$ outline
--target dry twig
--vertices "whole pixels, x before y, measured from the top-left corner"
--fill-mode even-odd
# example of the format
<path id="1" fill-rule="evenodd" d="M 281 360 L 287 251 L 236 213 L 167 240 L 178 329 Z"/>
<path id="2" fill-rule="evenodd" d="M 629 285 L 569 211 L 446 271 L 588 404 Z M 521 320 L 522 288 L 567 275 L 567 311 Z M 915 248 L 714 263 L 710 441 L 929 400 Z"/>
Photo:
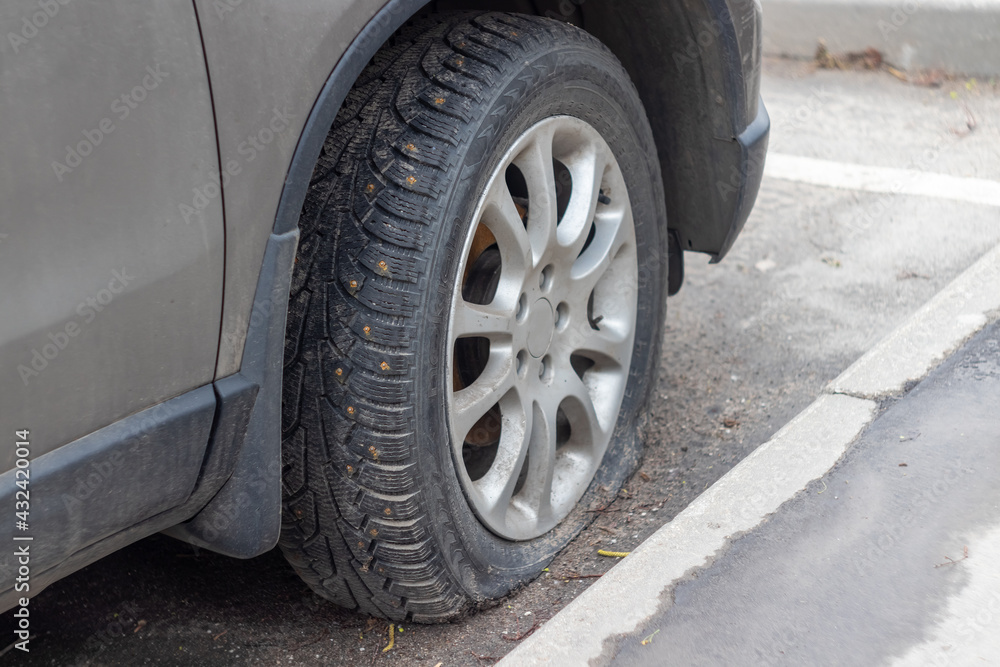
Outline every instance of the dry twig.
<path id="1" fill-rule="evenodd" d="M 966 559 L 969 557 L 969 551 L 968 546 L 963 546 L 963 557 L 956 560 L 952 559 L 948 556 L 944 556 L 947 562 L 941 563 L 934 566 L 936 568 L 945 567 L 943 566 L 953 565 Z"/>

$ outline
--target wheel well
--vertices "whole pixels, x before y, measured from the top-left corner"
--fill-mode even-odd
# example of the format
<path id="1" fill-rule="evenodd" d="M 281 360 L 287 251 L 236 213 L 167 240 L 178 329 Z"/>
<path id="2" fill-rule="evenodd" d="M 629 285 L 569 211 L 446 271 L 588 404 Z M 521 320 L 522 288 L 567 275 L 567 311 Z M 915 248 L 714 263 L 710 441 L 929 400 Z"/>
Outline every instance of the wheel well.
<path id="1" fill-rule="evenodd" d="M 618 57 L 636 85 L 650 121 L 663 174 L 669 227 L 679 234 L 682 248 L 717 255 L 724 251 L 739 193 L 718 184 L 731 182 L 730 166 L 738 162 L 732 155 L 739 150 L 735 139 L 756 115 L 757 91 L 744 88 L 737 36 L 729 8 L 723 0 L 685 0 L 667 3 L 644 0 L 435 0 L 422 11 L 475 10 L 508 11 L 540 15 L 572 23 L 596 36 Z"/>

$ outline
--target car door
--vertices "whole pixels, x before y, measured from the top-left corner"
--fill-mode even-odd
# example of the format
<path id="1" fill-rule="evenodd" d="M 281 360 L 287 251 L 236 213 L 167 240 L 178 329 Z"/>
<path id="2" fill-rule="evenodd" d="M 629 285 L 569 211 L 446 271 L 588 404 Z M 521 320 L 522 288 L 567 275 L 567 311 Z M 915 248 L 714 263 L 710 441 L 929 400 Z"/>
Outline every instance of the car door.
<path id="1" fill-rule="evenodd" d="M 164 2 L 8 0 L 0 5 L 4 38 L 0 53 L 0 217 L 0 369 L 0 438 L 10 439 L 16 429 L 30 429 L 35 458 L 135 412 L 212 381 L 218 344 L 224 258 L 222 205 L 216 178 L 218 160 L 208 79 L 192 2 L 177 0 Z M 5 444 L 0 450 L 0 473 L 11 469 L 15 451 Z"/>

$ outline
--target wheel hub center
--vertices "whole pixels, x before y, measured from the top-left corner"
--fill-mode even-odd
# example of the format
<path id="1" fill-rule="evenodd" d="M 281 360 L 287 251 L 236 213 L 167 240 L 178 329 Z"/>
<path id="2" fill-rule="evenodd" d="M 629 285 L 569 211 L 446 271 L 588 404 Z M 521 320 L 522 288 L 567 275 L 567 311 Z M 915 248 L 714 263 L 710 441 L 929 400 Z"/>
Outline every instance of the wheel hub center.
<path id="1" fill-rule="evenodd" d="M 554 311 L 549 300 L 540 297 L 533 305 L 526 323 L 528 328 L 527 345 L 529 353 L 536 358 L 543 356 L 548 349 L 553 337 L 555 325 L 554 318 Z"/>

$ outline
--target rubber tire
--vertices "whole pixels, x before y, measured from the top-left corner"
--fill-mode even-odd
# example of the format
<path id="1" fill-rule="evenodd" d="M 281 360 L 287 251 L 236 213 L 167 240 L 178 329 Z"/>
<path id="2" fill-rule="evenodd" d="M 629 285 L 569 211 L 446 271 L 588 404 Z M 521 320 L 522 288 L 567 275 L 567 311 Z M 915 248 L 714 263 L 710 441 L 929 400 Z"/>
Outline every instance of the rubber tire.
<path id="1" fill-rule="evenodd" d="M 496 13 L 436 15 L 407 24 L 375 56 L 351 91 L 325 143 L 300 221 L 301 233 L 288 318 L 283 409 L 283 521 L 280 547 L 296 571 L 318 594 L 346 607 L 395 620 L 443 622 L 502 597 L 534 578 L 591 519 L 588 506 L 611 499 L 639 463 L 642 425 L 658 360 L 665 312 L 667 240 L 663 192 L 654 141 L 638 95 L 617 59 L 593 37 L 567 24 L 538 17 Z M 613 150 L 625 175 L 635 218 L 640 281 L 636 340 L 624 404 L 609 449 L 593 483 L 571 515 L 549 533 L 531 541 L 513 542 L 496 537 L 479 522 L 468 505 L 455 472 L 446 416 L 448 314 L 461 253 L 475 205 L 496 163 L 518 136 L 540 119 L 559 114 L 578 116 L 599 130 Z"/>

